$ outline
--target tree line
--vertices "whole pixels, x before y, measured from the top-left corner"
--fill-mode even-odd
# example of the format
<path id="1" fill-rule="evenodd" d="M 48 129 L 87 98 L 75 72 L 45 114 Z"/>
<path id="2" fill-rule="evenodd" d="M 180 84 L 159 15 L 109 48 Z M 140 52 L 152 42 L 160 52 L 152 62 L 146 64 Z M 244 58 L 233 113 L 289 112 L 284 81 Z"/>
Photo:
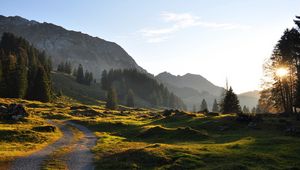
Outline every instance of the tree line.
<path id="1" fill-rule="evenodd" d="M 115 96 L 120 103 L 126 105 L 134 105 L 134 98 L 138 97 L 150 103 L 154 107 L 158 107 L 156 106 L 162 107 L 182 109 L 186 109 L 185 105 L 181 99 L 172 93 L 168 91 L 168 90 L 164 85 L 159 83 L 149 75 L 140 72 L 135 69 L 111 69 L 108 73 L 105 69 L 102 73 L 101 80 L 101 85 L 102 89 L 108 91 L 108 100 L 111 96 Z M 111 95 L 110 93 L 115 93 L 115 95 Z"/>
<path id="2" fill-rule="evenodd" d="M 61 62 L 57 67 L 57 71 L 60 72 L 65 73 L 71 75 L 71 74 L 75 77 L 77 82 L 84 85 L 91 85 L 92 82 L 95 81 L 93 77 L 93 73 L 88 71 L 89 70 L 85 70 L 85 73 L 83 67 L 80 63 L 76 69 L 75 67 L 72 73 L 72 65 L 70 61 L 64 61 L 66 62 Z"/>
<path id="3" fill-rule="evenodd" d="M 10 98 L 19 98 L 47 102 L 51 100 L 51 96 L 52 90 L 50 73 L 52 68 L 51 57 L 46 56 L 44 52 L 41 52 L 32 46 L 29 42 L 22 38 L 16 36 L 11 33 L 3 33 L 0 44 L 0 96 Z"/>
<path id="4" fill-rule="evenodd" d="M 233 91 L 232 87 L 228 88 L 230 89 L 225 89 L 223 96 L 222 96 L 220 102 L 219 100 L 219 104 L 216 99 L 214 100 L 213 105 L 211 111 L 215 113 L 221 112 L 222 113 L 235 113 L 242 114 L 240 113 L 247 114 L 252 114 L 259 113 L 261 112 L 258 107 L 253 107 L 250 112 L 250 110 L 247 106 L 243 106 L 243 109 L 241 108 L 238 97 L 237 96 Z M 205 99 L 203 99 L 201 103 L 199 112 L 203 112 L 207 113 L 211 110 L 208 109 L 207 103 Z M 193 105 L 193 112 L 197 112 L 197 110 L 196 105 Z"/>

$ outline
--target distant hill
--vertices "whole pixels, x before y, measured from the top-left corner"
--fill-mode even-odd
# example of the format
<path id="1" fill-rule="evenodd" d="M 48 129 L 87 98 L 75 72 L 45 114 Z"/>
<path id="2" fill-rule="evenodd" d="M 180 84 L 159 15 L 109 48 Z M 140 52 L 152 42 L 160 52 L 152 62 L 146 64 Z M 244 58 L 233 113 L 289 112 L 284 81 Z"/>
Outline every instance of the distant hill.
<path id="1" fill-rule="evenodd" d="M 205 78 L 200 75 L 192 74 L 188 73 L 182 76 L 176 76 L 171 74 L 167 72 L 165 72 L 158 74 L 156 77 L 156 79 L 164 83 L 167 83 L 174 86 L 182 88 L 185 87 L 191 88 L 196 90 L 199 92 L 207 91 L 213 95 L 218 96 L 222 93 L 224 89 L 215 85 L 209 81 Z"/>
<path id="2" fill-rule="evenodd" d="M 201 75 L 191 74 L 189 73 L 182 76 L 176 76 L 171 74 L 167 72 L 163 72 L 154 77 L 161 82 L 167 86 L 169 90 L 182 99 L 190 110 L 192 110 L 194 104 L 199 110 L 202 99 L 206 99 L 209 109 L 211 109 L 213 104 L 214 99 L 220 100 L 220 98 L 225 89 L 221 87 L 215 85 L 202 76 Z M 258 102 L 259 95 L 258 91 L 251 92 L 245 93 L 238 95 L 240 102 L 241 106 L 245 105 L 251 108 L 257 105 L 257 100 Z"/>
<path id="3" fill-rule="evenodd" d="M 101 103 L 100 100 L 105 102 L 106 98 L 106 91 L 105 91 L 101 89 L 101 85 L 99 83 L 93 84 L 89 86 L 78 83 L 73 76 L 62 73 L 56 72 L 52 72 L 51 76 L 52 78 L 52 83 L 53 87 L 56 92 L 62 92 L 63 95 L 70 97 L 85 104 L 91 104 L 98 105 Z M 137 96 L 135 96 L 136 98 L 135 102 L 136 106 L 143 107 L 150 107 L 150 103 L 142 99 Z"/>
<path id="4" fill-rule="evenodd" d="M 258 90 L 254 90 L 256 91 L 251 91 L 244 93 L 239 94 L 238 96 L 240 100 L 240 104 L 241 106 L 245 105 L 250 107 L 250 109 L 253 107 L 257 107 L 255 106 L 259 103 L 258 102 L 260 95 Z"/>
<path id="5" fill-rule="evenodd" d="M 100 78 L 101 71 L 105 69 L 108 70 L 113 68 L 117 69 L 126 68 L 135 68 L 144 72 L 144 71 L 125 50 L 116 43 L 107 41 L 97 37 L 93 37 L 89 35 L 79 32 L 67 30 L 62 27 L 49 23 L 40 23 L 36 21 L 28 20 L 18 16 L 11 17 L 7 17 L 0 15 L 0 36 L 4 32 L 9 32 L 22 37 L 27 40 L 40 50 L 44 50 L 46 54 L 52 56 L 53 64 L 55 69 L 60 62 L 68 60 L 75 66 L 77 67 L 80 62 L 85 68 L 92 72 L 97 79 Z"/>

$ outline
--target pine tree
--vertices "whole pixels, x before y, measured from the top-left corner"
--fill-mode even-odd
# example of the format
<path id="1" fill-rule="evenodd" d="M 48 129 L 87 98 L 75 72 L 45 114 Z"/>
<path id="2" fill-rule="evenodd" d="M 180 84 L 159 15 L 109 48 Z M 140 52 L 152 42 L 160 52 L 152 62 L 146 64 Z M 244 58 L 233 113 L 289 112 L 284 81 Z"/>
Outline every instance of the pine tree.
<path id="1" fill-rule="evenodd" d="M 212 111 L 213 112 L 219 112 L 219 108 L 217 102 L 217 100 L 215 99 L 213 104 Z"/>
<path id="2" fill-rule="evenodd" d="M 221 109 L 222 113 L 241 113 L 241 108 L 239 104 L 239 101 L 237 96 L 233 91 L 232 87 L 230 87 L 228 91 L 227 89 L 225 96 L 221 105 Z"/>
<path id="3" fill-rule="evenodd" d="M 84 77 L 83 68 L 81 64 L 79 64 L 77 71 L 77 75 L 76 79 L 78 83 L 82 83 L 80 84 L 84 83 Z"/>
<path id="4" fill-rule="evenodd" d="M 108 82 L 108 78 L 107 71 L 105 70 L 102 71 L 101 82 L 101 88 L 104 90 L 108 90 L 109 86 Z"/>
<path id="5" fill-rule="evenodd" d="M 34 89 L 34 99 L 39 101 L 46 102 L 50 101 L 51 95 L 50 83 L 44 68 L 42 66 L 38 67 L 38 68 L 34 84 L 35 88 Z"/>
<path id="6" fill-rule="evenodd" d="M 299 73 L 298 71 L 297 76 L 296 91 L 294 103 L 296 107 L 300 108 L 300 72 Z M 300 71 L 300 67 L 296 70 L 299 70 Z"/>
<path id="7" fill-rule="evenodd" d="M 28 81 L 27 80 L 27 71 L 25 63 L 27 61 L 25 61 L 27 57 L 23 56 L 19 56 L 18 67 L 17 65 L 16 74 L 16 83 L 17 89 L 16 87 L 17 98 L 24 98 L 26 94 L 27 90 Z"/>
<path id="8" fill-rule="evenodd" d="M 126 100 L 127 98 L 126 106 L 130 107 L 134 107 L 134 94 L 132 90 L 130 88 L 128 91 L 127 97 Z"/>
<path id="9" fill-rule="evenodd" d="M 111 109 L 117 109 L 118 105 L 117 100 L 117 94 L 115 89 L 111 87 L 108 91 L 107 94 L 106 104 L 106 108 Z"/>
<path id="10" fill-rule="evenodd" d="M 208 112 L 208 110 L 207 103 L 205 99 L 203 99 L 201 105 L 200 111 Z"/>

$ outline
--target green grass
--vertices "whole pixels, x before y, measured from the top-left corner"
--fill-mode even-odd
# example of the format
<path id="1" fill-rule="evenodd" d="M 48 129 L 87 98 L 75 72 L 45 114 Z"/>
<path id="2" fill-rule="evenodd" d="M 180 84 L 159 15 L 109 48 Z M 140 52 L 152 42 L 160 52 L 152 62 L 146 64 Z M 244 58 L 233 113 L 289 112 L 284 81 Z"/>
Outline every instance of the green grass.
<path id="1" fill-rule="evenodd" d="M 121 116 L 115 113 L 109 114 L 104 117 L 92 119 L 77 119 L 77 122 L 81 123 L 96 131 L 99 139 L 94 149 L 96 156 L 97 169 L 293 169 L 300 167 L 300 152 L 299 137 L 286 136 L 284 132 L 285 131 L 284 124 L 279 121 L 280 118 L 267 118 L 262 122 L 258 123 L 257 129 L 252 129 L 248 127 L 246 123 L 237 122 L 234 115 L 224 115 L 207 117 L 201 114 L 195 115 L 188 113 L 185 115 L 174 115 L 170 117 L 161 117 L 157 118 L 149 117 L 141 119 L 141 115 L 149 113 L 130 112 Z M 293 121 L 295 118 L 283 118 L 291 122 L 296 126 L 299 126 L 299 122 Z M 220 127 L 228 127 L 224 130 L 220 130 Z"/>
<path id="2" fill-rule="evenodd" d="M 96 145 L 93 149 L 97 169 L 219 169 L 299 169 L 300 165 L 300 137 L 286 135 L 285 130 L 288 124 L 300 129 L 300 122 L 295 121 L 294 117 L 285 118 L 273 116 L 264 118 L 264 121 L 257 123 L 256 128 L 249 128 L 246 123 L 237 122 L 234 114 L 215 116 L 206 116 L 202 114 L 186 113 L 175 114 L 166 117 L 157 110 L 141 109 L 135 109 L 122 107 L 123 111 L 111 110 L 106 110 L 103 104 L 97 105 L 83 105 L 67 98 L 61 98 L 51 103 L 43 103 L 14 99 L 5 99 L 5 102 L 22 102 L 31 113 L 32 117 L 26 121 L 16 125 L 12 124 L 0 124 L 0 129 L 4 132 L 14 132 L 8 135 L 18 135 L 30 136 L 23 138 L 1 137 L 0 142 L 0 159 L 2 160 L 11 155 L 15 156 L 24 154 L 28 151 L 33 151 L 41 148 L 50 142 L 53 138 L 44 135 L 49 133 L 33 131 L 33 127 L 46 125 L 45 119 L 62 120 L 69 119 L 86 126 L 95 132 L 99 138 Z M 57 160 L 50 163 L 46 169 L 62 169 L 66 166 L 62 157 L 71 148 L 63 148 L 53 154 L 51 160 Z M 92 115 L 85 115 L 91 111 Z"/>
<path id="3" fill-rule="evenodd" d="M 0 167 L 4 167 L 8 166 L 9 162 L 17 157 L 21 156 L 25 156 L 30 154 L 38 150 L 39 150 L 60 138 L 62 134 L 59 130 L 52 132 L 44 132 L 36 131 L 36 127 L 47 126 L 49 125 L 46 120 L 35 114 L 31 109 L 27 109 L 31 115 L 30 117 L 18 122 L 4 121 L 0 121 Z M 21 103 L 34 104 L 41 105 L 44 107 L 49 104 L 43 104 L 39 102 L 21 100 L 17 99 L 8 99 L 0 98 L 0 104 Z"/>

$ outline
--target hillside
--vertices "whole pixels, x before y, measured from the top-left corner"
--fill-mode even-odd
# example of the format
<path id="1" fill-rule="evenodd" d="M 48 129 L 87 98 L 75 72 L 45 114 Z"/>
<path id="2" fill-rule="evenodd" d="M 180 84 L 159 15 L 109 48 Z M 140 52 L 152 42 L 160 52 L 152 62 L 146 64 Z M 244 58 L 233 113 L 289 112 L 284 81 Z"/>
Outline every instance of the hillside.
<path id="1" fill-rule="evenodd" d="M 63 95 L 70 97 L 75 100 L 84 104 L 92 104 L 96 105 L 103 104 L 103 100 L 104 102 L 106 98 L 106 91 L 105 91 L 101 89 L 101 85 L 99 83 L 93 84 L 89 86 L 78 83 L 73 76 L 62 73 L 56 72 L 52 72 L 51 77 L 52 75 L 52 84 L 55 92 L 60 93 L 61 91 Z M 136 97 L 135 103 L 137 107 L 150 107 L 149 103 L 138 96 L 134 96 Z"/>
<path id="2" fill-rule="evenodd" d="M 65 28 L 49 23 L 40 23 L 36 21 L 28 20 L 18 16 L 11 17 L 7 17 L 0 15 L 0 36 L 4 32 L 9 32 L 22 37 L 27 40 L 40 50 L 44 50 L 46 54 L 52 56 L 53 63 L 55 68 L 61 61 L 70 61 L 76 67 L 80 62 L 87 70 L 92 71 L 96 78 L 100 78 L 101 70 L 115 68 L 135 68 L 141 71 L 144 71 L 125 50 L 116 43 L 107 41 L 97 37 L 93 37 L 89 35 L 79 32 L 63 29 Z"/>
<path id="3" fill-rule="evenodd" d="M 167 72 L 163 72 L 154 77 L 168 87 L 168 89 L 182 99 L 190 110 L 191 110 L 195 104 L 198 110 L 201 102 L 204 98 L 207 102 L 208 108 L 211 109 L 213 104 L 214 99 L 219 100 L 224 90 L 224 88 L 215 85 L 202 76 L 200 75 L 192 74 L 188 73 L 182 76 L 178 75 L 178 76 L 173 75 Z M 240 105 L 243 106 L 245 105 L 251 108 L 256 106 L 259 98 L 259 92 L 257 91 L 245 93 L 238 95 L 240 101 Z"/>

